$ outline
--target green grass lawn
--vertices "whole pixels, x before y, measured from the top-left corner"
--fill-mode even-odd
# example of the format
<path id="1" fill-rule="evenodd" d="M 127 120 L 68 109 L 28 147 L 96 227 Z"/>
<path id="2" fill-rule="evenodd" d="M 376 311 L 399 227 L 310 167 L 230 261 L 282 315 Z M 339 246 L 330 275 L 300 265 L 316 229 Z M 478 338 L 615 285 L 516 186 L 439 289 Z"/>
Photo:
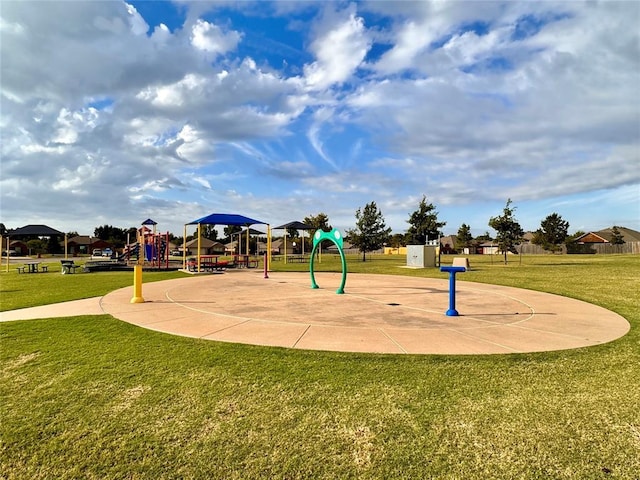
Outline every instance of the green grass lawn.
<path id="1" fill-rule="evenodd" d="M 471 257 L 472 271 L 459 275 L 459 279 L 543 290 L 582 299 L 616 311 L 629 320 L 633 329 L 623 338 L 601 346 L 560 352 L 486 356 L 427 356 L 330 353 L 247 346 L 168 336 L 126 324 L 105 315 L 0 323 L 1 401 L 0 479 L 117 478 L 306 478 L 591 479 L 639 479 L 640 472 L 640 256 L 546 256 L 513 257 L 506 267 L 495 257 Z M 0 275 L 3 309 L 97 295 L 132 283 L 132 273 L 18 275 L 11 271 Z M 448 278 L 435 269 L 407 270 L 402 257 L 377 257 L 364 263 L 349 257 L 349 271 Z M 316 270 L 340 270 L 339 260 L 325 255 Z M 145 282 L 183 274 L 145 274 Z M 275 269 L 306 270 L 308 265 L 274 265 Z"/>

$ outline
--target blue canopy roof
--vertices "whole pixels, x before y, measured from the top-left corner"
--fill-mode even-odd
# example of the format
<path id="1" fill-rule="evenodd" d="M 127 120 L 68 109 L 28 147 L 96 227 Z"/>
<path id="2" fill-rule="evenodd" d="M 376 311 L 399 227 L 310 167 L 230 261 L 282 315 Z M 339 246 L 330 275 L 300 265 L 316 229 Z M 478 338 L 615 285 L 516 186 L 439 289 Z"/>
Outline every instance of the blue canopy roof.
<path id="1" fill-rule="evenodd" d="M 241 215 L 235 214 L 225 214 L 213 213 L 206 216 L 188 223 L 188 225 L 194 224 L 217 225 L 234 225 L 247 226 L 255 224 L 265 224 L 267 223 Z"/>

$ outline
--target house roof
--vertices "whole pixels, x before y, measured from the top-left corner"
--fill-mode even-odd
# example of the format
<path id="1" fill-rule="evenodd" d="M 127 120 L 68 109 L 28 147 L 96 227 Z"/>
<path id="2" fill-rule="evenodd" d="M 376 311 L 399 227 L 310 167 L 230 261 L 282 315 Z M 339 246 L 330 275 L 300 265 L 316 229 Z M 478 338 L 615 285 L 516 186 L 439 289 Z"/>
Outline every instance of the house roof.
<path id="1" fill-rule="evenodd" d="M 202 238 L 200 242 L 200 248 L 210 248 L 217 247 L 224 248 L 223 244 L 219 242 L 211 240 L 207 238 Z M 198 244 L 198 239 L 196 238 L 186 243 L 186 248 L 193 248 L 193 247 L 197 248 Z"/>
<path id="2" fill-rule="evenodd" d="M 640 242 L 640 232 L 628 228 L 622 227 L 617 227 L 618 231 L 622 235 L 624 242 Z M 595 232 L 593 232 L 606 239 L 610 242 L 613 236 L 613 227 L 609 228 Z"/>
<path id="3" fill-rule="evenodd" d="M 613 236 L 613 227 L 597 231 L 591 231 L 584 234 L 574 240 L 574 243 L 610 243 Z M 616 227 L 622 236 L 624 242 L 640 242 L 640 232 L 624 227 Z"/>
<path id="4" fill-rule="evenodd" d="M 68 244 L 83 245 L 90 245 L 98 243 L 109 245 L 110 243 L 106 241 L 94 236 L 92 237 L 84 235 L 78 235 L 80 236 L 75 236 L 68 239 L 67 242 Z"/>
<path id="5" fill-rule="evenodd" d="M 440 243 L 443 245 L 448 245 L 451 247 L 455 247 L 457 243 L 457 236 L 455 235 L 448 235 L 440 238 Z"/>

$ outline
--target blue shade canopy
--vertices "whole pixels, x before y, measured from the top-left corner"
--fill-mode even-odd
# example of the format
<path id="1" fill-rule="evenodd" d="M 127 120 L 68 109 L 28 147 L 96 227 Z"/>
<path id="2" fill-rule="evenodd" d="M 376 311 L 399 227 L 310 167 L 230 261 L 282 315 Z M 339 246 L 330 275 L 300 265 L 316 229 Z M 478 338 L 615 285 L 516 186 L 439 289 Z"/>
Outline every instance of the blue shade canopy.
<path id="1" fill-rule="evenodd" d="M 214 213 L 188 223 L 188 225 L 196 224 L 215 225 L 234 225 L 247 226 L 255 224 L 267 224 L 267 223 L 241 215 L 235 214 L 224 214 Z"/>

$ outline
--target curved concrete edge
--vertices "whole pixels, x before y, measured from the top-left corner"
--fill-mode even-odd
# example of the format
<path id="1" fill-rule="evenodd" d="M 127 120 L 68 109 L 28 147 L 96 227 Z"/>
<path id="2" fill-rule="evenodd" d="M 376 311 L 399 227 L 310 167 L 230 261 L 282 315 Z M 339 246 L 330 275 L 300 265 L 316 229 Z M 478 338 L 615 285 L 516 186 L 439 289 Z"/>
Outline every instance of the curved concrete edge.
<path id="1" fill-rule="evenodd" d="M 222 276 L 169 280 L 145 284 L 143 294 L 148 301 L 142 304 L 130 304 L 131 287 L 125 287 L 104 296 L 10 311 L 0 312 L 0 322 L 45 318 L 109 314 L 121 320 L 153 330 L 176 335 L 228 342 L 313 350 L 382 353 L 445 354 L 476 354 L 523 353 L 569 349 L 603 344 L 624 336 L 631 328 L 629 322 L 621 316 L 604 308 L 579 300 L 531 290 L 469 282 L 458 282 L 458 299 L 473 293 L 487 298 L 494 309 L 503 298 L 523 305 L 532 313 L 507 324 L 474 325 L 473 321 L 485 321 L 481 315 L 465 315 L 465 307 L 461 306 L 462 317 L 444 317 L 442 305 L 422 312 L 438 322 L 453 321 L 450 325 L 425 328 L 354 324 L 326 324 L 311 321 L 293 322 L 261 318 L 252 311 L 253 307 L 275 297 L 274 290 L 283 285 L 294 286 L 297 298 L 285 301 L 285 305 L 272 304 L 274 314 L 286 319 L 294 308 L 304 307 L 310 298 L 327 302 L 337 311 L 347 307 L 355 300 L 364 300 L 350 310 L 376 320 L 390 313 L 379 309 L 386 304 L 381 298 L 367 299 L 365 294 L 379 287 L 409 288 L 419 292 L 423 290 L 443 290 L 446 280 L 361 274 L 350 274 L 345 295 L 336 296 L 330 286 L 309 296 L 308 274 L 270 273 L 271 280 L 266 283 L 261 275 L 234 272 L 226 276 Z M 212 311 L 211 294 L 234 286 L 243 285 L 251 290 L 247 313 L 243 315 Z M 170 296 L 185 289 L 193 289 L 197 301 L 191 305 L 174 301 Z M 321 274 L 323 285 L 331 285 L 336 274 Z M 463 327 L 455 323 L 456 318 L 471 322 Z"/>
<path id="2" fill-rule="evenodd" d="M 458 281 L 458 299 L 463 301 L 466 293 L 486 298 L 494 311 L 502 298 L 525 305 L 531 314 L 523 315 L 521 320 L 502 325 L 464 314 L 464 304 L 460 307 L 461 317 L 444 317 L 445 305 L 420 312 L 437 323 L 450 322 L 441 328 L 407 328 L 390 325 L 351 323 L 347 314 L 343 323 L 322 323 L 309 320 L 309 312 L 319 308 L 319 298 L 329 304 L 320 308 L 334 309 L 337 314 L 345 311 L 376 320 L 391 313 L 380 308 L 393 304 L 381 299 L 379 292 L 385 288 L 422 290 L 431 289 L 440 293 L 446 292 L 447 280 L 362 274 L 350 274 L 345 295 L 333 294 L 336 274 L 326 274 L 320 283 L 328 287 L 312 295 L 308 285 L 308 274 L 270 273 L 270 280 L 246 273 L 239 275 L 234 272 L 228 275 L 190 279 L 181 279 L 145 284 L 143 295 L 148 302 L 130 305 L 130 287 L 114 291 L 102 298 L 101 306 L 104 311 L 124 321 L 157 331 L 183 336 L 219 341 L 299 349 L 356 352 L 412 354 L 487 354 L 526 353 L 579 348 L 607 343 L 623 336 L 630 330 L 630 322 L 614 312 L 583 301 L 546 293 L 517 288 Z M 222 308 L 221 295 L 238 303 L 230 312 Z M 461 327 L 455 321 L 459 319 L 481 322 Z M 307 317 L 290 322 L 293 312 L 300 312 Z M 376 299 L 365 298 L 367 290 L 376 292 Z M 175 300 L 182 295 L 187 301 Z"/>

